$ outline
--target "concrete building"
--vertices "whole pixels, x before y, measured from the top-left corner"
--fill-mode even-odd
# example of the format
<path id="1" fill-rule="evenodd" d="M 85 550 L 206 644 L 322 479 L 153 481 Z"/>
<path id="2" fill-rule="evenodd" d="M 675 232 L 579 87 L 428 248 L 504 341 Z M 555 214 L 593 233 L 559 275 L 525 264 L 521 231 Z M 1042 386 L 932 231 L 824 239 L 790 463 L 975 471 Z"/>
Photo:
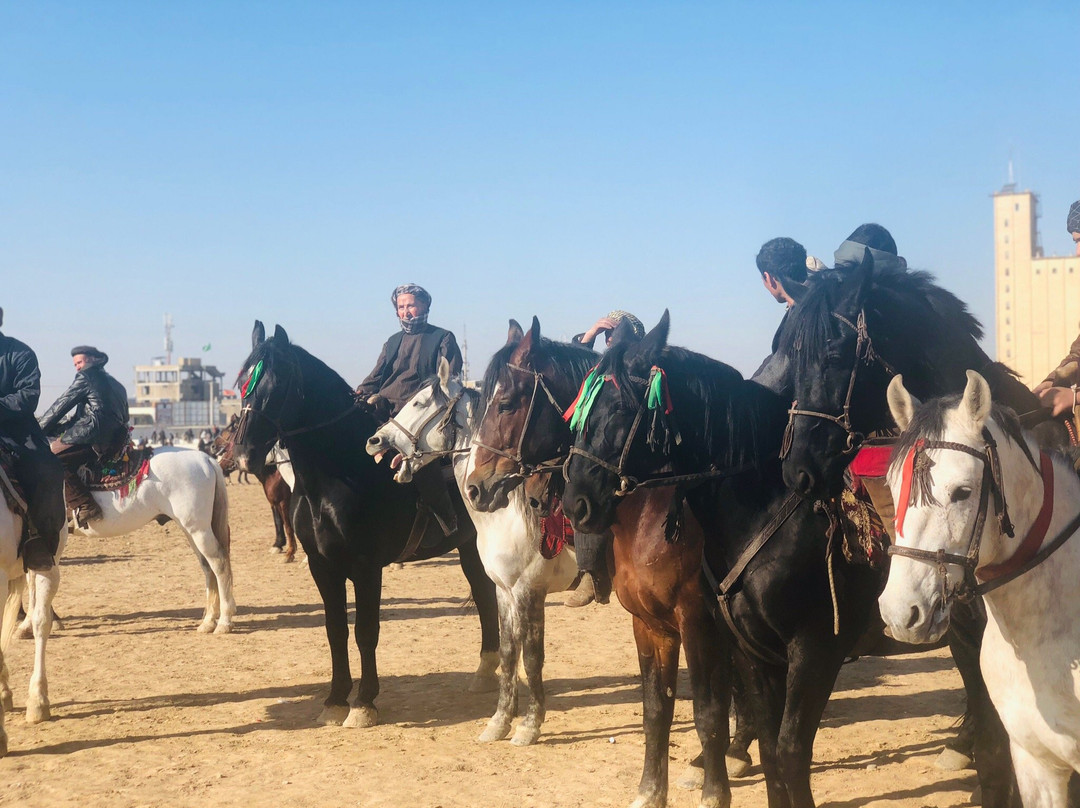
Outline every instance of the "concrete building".
<path id="1" fill-rule="evenodd" d="M 995 248 L 996 336 L 997 359 L 1017 371 L 1025 385 L 1034 386 L 1059 364 L 1080 330 L 1080 256 L 1044 256 L 1038 233 L 1038 197 L 1030 191 L 1017 191 L 1012 184 L 993 195 Z"/>
<path id="2" fill-rule="evenodd" d="M 149 416 L 152 412 L 152 424 L 159 427 L 202 426 L 224 425 L 227 419 L 223 411 L 223 374 L 213 365 L 203 365 L 201 358 L 179 358 L 176 363 L 168 363 L 163 359 L 157 359 L 150 365 L 135 366 L 135 402 L 131 414 L 138 425 L 148 425 Z"/>

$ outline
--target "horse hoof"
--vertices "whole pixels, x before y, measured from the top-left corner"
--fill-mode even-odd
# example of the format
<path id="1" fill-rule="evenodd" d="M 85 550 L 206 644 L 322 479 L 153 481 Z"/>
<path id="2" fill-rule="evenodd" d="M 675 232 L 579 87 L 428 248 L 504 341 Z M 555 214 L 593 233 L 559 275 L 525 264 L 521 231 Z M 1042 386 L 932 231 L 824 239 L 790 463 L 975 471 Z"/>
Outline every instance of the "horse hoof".
<path id="1" fill-rule="evenodd" d="M 401 562 L 392 562 L 386 566 L 386 571 L 398 571 L 404 569 L 404 564 Z"/>
<path id="2" fill-rule="evenodd" d="M 703 768 L 691 765 L 689 765 L 675 782 L 676 787 L 683 790 L 699 790 L 703 788 L 704 782 L 704 773 Z"/>
<path id="3" fill-rule="evenodd" d="M 232 623 L 218 623 L 216 627 L 214 628 L 213 633 L 219 635 L 231 633 L 232 629 Z"/>
<path id="4" fill-rule="evenodd" d="M 934 764 L 935 768 L 944 771 L 960 771 L 971 767 L 973 762 L 969 756 L 955 750 L 946 747 L 939 755 Z"/>
<path id="5" fill-rule="evenodd" d="M 317 723 L 327 726 L 341 726 L 348 716 L 350 712 L 349 708 L 343 705 L 325 706 L 317 719 Z"/>
<path id="6" fill-rule="evenodd" d="M 478 742 L 487 743 L 503 740 L 509 734 L 511 726 L 510 722 L 492 717 L 485 729 L 478 738 Z"/>
<path id="7" fill-rule="evenodd" d="M 748 772 L 751 767 L 751 761 L 735 757 L 729 756 L 725 758 L 725 762 L 729 777 L 742 777 Z"/>
<path id="8" fill-rule="evenodd" d="M 198 628 L 197 631 L 204 634 L 215 632 L 216 624 L 214 620 L 210 619 L 201 623 Z"/>
<path id="9" fill-rule="evenodd" d="M 284 564 L 293 563 L 295 560 L 295 556 L 292 554 L 288 554 L 286 553 L 282 560 Z"/>
<path id="10" fill-rule="evenodd" d="M 17 639 L 24 640 L 33 639 L 33 628 L 28 620 L 20 624 L 15 630 L 13 636 Z"/>
<path id="11" fill-rule="evenodd" d="M 369 706 L 353 707 L 349 712 L 342 725 L 348 728 L 366 728 L 374 726 L 378 724 L 378 713 L 376 708 Z"/>
<path id="12" fill-rule="evenodd" d="M 6 733 L 0 731 L 0 757 L 6 756 L 8 752 L 8 741 Z"/>
<path id="13" fill-rule="evenodd" d="M 26 708 L 25 719 L 27 724 L 36 724 L 51 720 L 51 712 L 49 703 L 46 701 L 36 704 L 28 703 Z"/>
<path id="14" fill-rule="evenodd" d="M 663 808 L 666 804 L 666 800 L 662 799 L 655 795 L 640 795 L 630 804 L 630 808 Z"/>
<path id="15" fill-rule="evenodd" d="M 275 555 L 284 553 L 284 548 L 275 546 L 273 546 L 269 549 L 270 554 Z"/>
<path id="16" fill-rule="evenodd" d="M 519 747 L 532 745 L 536 742 L 540 734 L 540 728 L 523 724 L 519 726 L 511 740 L 511 744 Z"/>
<path id="17" fill-rule="evenodd" d="M 13 699 L 13 695 L 10 691 L 0 696 L 0 703 L 4 712 L 10 712 L 14 710 Z"/>

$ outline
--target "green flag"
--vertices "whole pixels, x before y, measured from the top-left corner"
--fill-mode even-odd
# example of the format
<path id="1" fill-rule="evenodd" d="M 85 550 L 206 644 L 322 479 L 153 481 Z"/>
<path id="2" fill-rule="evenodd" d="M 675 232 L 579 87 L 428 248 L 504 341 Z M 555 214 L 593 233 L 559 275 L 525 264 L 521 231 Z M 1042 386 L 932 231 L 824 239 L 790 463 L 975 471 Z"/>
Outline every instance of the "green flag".
<path id="1" fill-rule="evenodd" d="M 212 344 L 208 343 L 201 348 L 205 352 L 210 350 L 211 349 L 211 345 Z"/>

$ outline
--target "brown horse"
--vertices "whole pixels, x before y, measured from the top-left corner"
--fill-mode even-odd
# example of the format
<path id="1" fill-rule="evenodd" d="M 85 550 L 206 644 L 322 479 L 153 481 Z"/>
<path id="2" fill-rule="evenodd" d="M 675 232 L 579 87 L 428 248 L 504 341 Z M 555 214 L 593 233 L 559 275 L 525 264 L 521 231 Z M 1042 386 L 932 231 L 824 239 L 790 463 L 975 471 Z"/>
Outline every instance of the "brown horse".
<path id="1" fill-rule="evenodd" d="M 665 806 L 668 789 L 668 745 L 673 714 L 680 647 L 685 647 L 693 694 L 695 722 L 703 750 L 704 783 L 703 804 L 720 805 L 730 798 L 727 770 L 730 653 L 706 607 L 701 582 L 702 530 L 686 509 L 678 537 L 668 537 L 663 525 L 674 503 L 680 505 L 682 494 L 672 487 L 639 490 L 626 498 L 613 527 L 614 587 L 621 604 L 632 615 L 643 685 L 643 724 L 646 736 L 646 756 L 635 806 Z M 557 488 L 562 480 L 558 461 L 570 447 L 571 435 L 561 416 L 599 355 L 581 346 L 553 342 L 542 338 L 536 317 L 528 334 L 512 320 L 506 345 L 494 356 L 484 379 L 485 412 L 474 445 L 474 469 L 467 480 L 466 495 L 477 510 L 492 510 L 505 504 L 507 493 L 526 479 L 531 499 L 540 504 L 549 499 L 538 490 Z M 730 764 L 745 769 L 751 722 L 740 715 Z"/>
<path id="2" fill-rule="evenodd" d="M 263 487 L 264 493 L 271 507 L 275 525 L 275 542 L 272 550 L 279 553 L 284 552 L 284 562 L 293 562 L 296 551 L 296 537 L 290 517 L 291 487 L 282 474 L 280 464 L 269 464 L 254 474 Z M 213 441 L 211 452 L 218 460 L 227 477 L 232 470 L 239 470 L 233 455 L 233 440 L 236 428 L 236 418 Z"/>

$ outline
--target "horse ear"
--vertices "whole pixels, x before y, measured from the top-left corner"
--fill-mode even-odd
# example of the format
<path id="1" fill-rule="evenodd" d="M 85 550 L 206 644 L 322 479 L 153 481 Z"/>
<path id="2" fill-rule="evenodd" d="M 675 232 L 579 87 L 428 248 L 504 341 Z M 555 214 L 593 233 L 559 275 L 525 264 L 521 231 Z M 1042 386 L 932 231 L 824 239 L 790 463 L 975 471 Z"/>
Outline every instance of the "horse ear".
<path id="1" fill-rule="evenodd" d="M 507 345 L 515 345 L 520 342 L 524 334 L 522 327 L 515 319 L 509 319 L 509 327 Z"/>
<path id="2" fill-rule="evenodd" d="M 609 348 L 615 345 L 624 343 L 628 344 L 638 342 L 642 339 L 636 336 L 633 325 L 628 318 L 623 318 L 618 323 L 612 333 L 607 343 Z"/>
<path id="3" fill-rule="evenodd" d="M 540 344 L 541 334 L 540 324 L 537 316 L 533 315 L 532 321 L 529 333 L 530 338 L 533 345 L 536 345 Z"/>
<path id="4" fill-rule="evenodd" d="M 252 334 L 252 348 L 253 350 L 258 347 L 261 343 L 265 341 L 265 329 L 263 323 L 256 319 L 255 322 Z"/>
<path id="5" fill-rule="evenodd" d="M 897 375 L 891 381 L 888 387 L 887 396 L 889 407 L 895 422 L 901 430 L 906 430 L 910 424 L 916 406 L 920 403 L 904 387 L 901 375 Z"/>
<path id="6" fill-rule="evenodd" d="M 990 413 L 992 404 L 992 397 L 989 385 L 983 377 L 975 371 L 970 369 L 966 371 L 968 381 L 963 396 L 960 407 L 961 412 L 965 413 L 971 420 L 976 432 L 981 431 Z"/>
<path id="7" fill-rule="evenodd" d="M 451 374 L 451 367 L 449 362 L 445 356 L 440 356 L 438 362 L 437 373 L 441 389 L 448 394 L 448 386 Z"/>
<path id="8" fill-rule="evenodd" d="M 634 351 L 634 358 L 644 358 L 650 362 L 654 362 L 658 355 L 667 345 L 670 326 L 670 314 L 666 308 L 657 325 L 644 336 Z"/>
<path id="9" fill-rule="evenodd" d="M 286 332 L 280 325 L 276 325 L 275 328 L 274 339 L 279 342 L 285 344 L 289 344 L 289 338 Z"/>

